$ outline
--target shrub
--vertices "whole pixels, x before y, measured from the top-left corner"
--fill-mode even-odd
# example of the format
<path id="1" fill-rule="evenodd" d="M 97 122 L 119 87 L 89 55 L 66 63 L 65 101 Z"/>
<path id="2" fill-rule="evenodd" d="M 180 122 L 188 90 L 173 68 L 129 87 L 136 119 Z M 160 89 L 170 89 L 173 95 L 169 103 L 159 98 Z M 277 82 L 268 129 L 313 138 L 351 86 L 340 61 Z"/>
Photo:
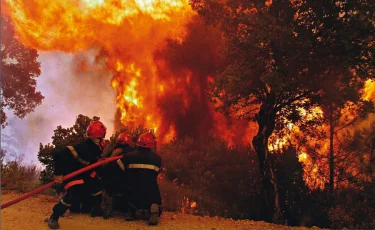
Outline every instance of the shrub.
<path id="1" fill-rule="evenodd" d="M 344 227 L 352 229 L 354 228 L 359 229 L 375 229 L 375 188 L 372 184 L 372 186 L 365 190 L 361 189 L 360 190 L 348 189 L 337 191 L 335 196 L 336 198 L 333 207 L 329 209 L 328 213 L 332 228 L 344 228 Z"/>
<path id="2" fill-rule="evenodd" d="M 40 185 L 40 181 L 38 180 L 40 172 L 39 168 L 36 165 L 26 164 L 23 159 L 25 159 L 23 155 L 16 157 L 12 160 L 5 162 L 3 159 L 4 155 L 4 151 L 2 154 L 1 167 L 1 189 L 15 190 L 21 192 L 28 192 L 36 188 Z"/>
<path id="3" fill-rule="evenodd" d="M 195 206 L 195 213 L 225 216 L 235 218 L 245 218 L 260 219 L 263 205 L 260 196 L 262 186 L 260 185 L 258 166 L 255 153 L 249 148 L 229 147 L 225 141 L 211 137 L 207 137 L 195 140 L 188 137 L 173 141 L 162 147 L 159 152 L 163 160 L 163 168 L 166 180 L 171 181 L 181 190 L 180 197 L 184 197 L 185 202 L 188 198 L 190 204 L 185 204 L 186 207 L 191 206 Z M 188 190 L 180 188 L 189 188 Z"/>
<path id="4" fill-rule="evenodd" d="M 280 203 L 284 218 L 287 220 L 288 225 L 294 226 L 299 225 L 302 218 L 306 213 L 309 208 L 309 204 L 306 202 L 307 200 L 308 189 L 303 179 L 303 171 L 302 164 L 298 160 L 297 154 L 296 150 L 292 147 L 288 147 L 277 152 L 271 155 L 272 160 L 274 165 L 276 175 L 278 182 L 280 194 Z"/>

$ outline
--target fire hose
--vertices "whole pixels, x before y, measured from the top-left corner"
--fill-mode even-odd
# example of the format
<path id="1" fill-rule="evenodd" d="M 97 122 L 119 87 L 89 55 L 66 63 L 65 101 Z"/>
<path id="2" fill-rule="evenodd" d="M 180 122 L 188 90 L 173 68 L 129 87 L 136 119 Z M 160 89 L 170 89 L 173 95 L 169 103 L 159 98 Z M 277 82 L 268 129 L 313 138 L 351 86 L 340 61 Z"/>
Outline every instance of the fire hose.
<path id="1" fill-rule="evenodd" d="M 73 172 L 63 177 L 63 181 L 67 180 L 71 178 L 89 170 L 97 167 L 103 164 L 111 162 L 119 159 L 123 156 L 115 156 L 117 157 L 106 158 L 108 159 L 101 160 L 95 163 Z M 2 204 L 0 209 L 5 209 L 5 208 L 15 204 L 30 197 L 43 191 L 51 187 L 55 184 L 55 182 L 51 182 L 22 196 L 15 199 L 4 204 Z"/>

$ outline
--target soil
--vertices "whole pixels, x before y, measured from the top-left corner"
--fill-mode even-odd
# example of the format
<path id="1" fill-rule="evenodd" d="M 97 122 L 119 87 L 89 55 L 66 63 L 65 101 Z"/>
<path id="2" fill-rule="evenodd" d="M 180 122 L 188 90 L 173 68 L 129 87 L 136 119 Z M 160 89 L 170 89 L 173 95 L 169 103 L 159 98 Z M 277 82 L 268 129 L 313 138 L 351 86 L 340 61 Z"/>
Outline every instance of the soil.
<path id="1" fill-rule="evenodd" d="M 182 229 L 205 229 L 210 230 L 239 229 L 243 230 L 248 229 L 285 229 L 306 230 L 312 228 L 300 227 L 291 227 L 272 224 L 260 221 L 226 219 L 217 217 L 205 217 L 168 212 L 163 212 L 158 226 L 148 226 L 146 222 L 142 221 L 137 221 L 127 222 L 121 214 L 106 220 L 100 217 L 93 218 L 86 214 L 79 214 L 73 213 L 66 217 L 62 217 L 59 222 L 61 230 L 107 230 L 132 229 L 136 230 L 157 229 L 169 230 Z M 51 213 L 51 209 L 57 201 L 57 197 L 39 194 L 20 202 L 1 211 L 1 230 L 48 230 L 46 221 Z M 18 197 L 23 194 L 7 191 L 2 191 L 1 198 L 1 203 L 5 203 Z M 311 229 L 318 229 L 320 228 L 314 227 Z"/>

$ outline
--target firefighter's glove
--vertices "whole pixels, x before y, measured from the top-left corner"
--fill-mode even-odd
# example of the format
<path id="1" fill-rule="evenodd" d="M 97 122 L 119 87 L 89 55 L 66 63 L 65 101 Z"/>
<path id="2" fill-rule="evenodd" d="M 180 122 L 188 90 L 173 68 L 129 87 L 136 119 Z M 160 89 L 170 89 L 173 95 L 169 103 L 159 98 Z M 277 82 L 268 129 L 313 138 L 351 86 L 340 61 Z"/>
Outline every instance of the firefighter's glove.
<path id="1" fill-rule="evenodd" d="M 114 157 L 119 155 L 124 151 L 120 148 L 116 148 L 112 153 L 112 155 L 110 156 Z"/>
<path id="2" fill-rule="evenodd" d="M 63 182 L 63 175 L 55 175 L 54 178 L 54 183 L 57 185 L 61 185 Z"/>

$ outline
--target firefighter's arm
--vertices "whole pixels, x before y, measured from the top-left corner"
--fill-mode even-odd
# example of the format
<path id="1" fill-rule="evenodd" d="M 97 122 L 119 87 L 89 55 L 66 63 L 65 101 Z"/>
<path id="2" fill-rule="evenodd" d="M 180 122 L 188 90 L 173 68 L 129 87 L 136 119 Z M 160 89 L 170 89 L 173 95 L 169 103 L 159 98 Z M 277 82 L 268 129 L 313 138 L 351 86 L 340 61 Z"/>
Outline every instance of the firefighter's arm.
<path id="1" fill-rule="evenodd" d="M 113 149 L 113 145 L 111 144 L 107 144 L 104 148 L 101 155 L 101 158 L 105 158 L 109 156 L 111 153 Z"/>
<path id="2" fill-rule="evenodd" d="M 62 180 L 64 171 L 64 167 L 66 167 L 67 163 L 68 165 L 73 158 L 74 160 L 74 158 L 71 153 L 70 155 L 67 148 L 63 148 L 65 149 L 58 150 L 54 150 L 53 155 L 54 175 L 54 179 L 55 183 L 60 184 L 62 183 Z"/>
<path id="3" fill-rule="evenodd" d="M 121 148 L 118 148 L 114 149 L 111 156 L 114 157 L 120 155 L 123 151 L 123 149 Z"/>

